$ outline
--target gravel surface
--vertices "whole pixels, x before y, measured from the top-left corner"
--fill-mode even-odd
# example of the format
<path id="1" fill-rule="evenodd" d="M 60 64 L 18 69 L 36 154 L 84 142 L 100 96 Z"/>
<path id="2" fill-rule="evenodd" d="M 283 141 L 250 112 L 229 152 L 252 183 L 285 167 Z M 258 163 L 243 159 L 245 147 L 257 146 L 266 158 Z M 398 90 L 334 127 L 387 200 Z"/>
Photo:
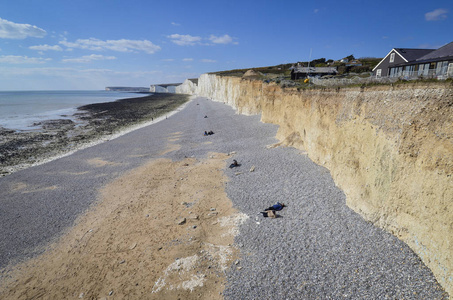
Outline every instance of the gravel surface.
<path id="1" fill-rule="evenodd" d="M 230 180 L 227 185 L 227 193 L 236 208 L 248 215 L 249 219 L 242 225 L 236 243 L 241 252 L 238 264 L 233 264 L 226 274 L 228 282 L 224 295 L 228 299 L 448 299 L 431 272 L 407 246 L 396 238 L 368 223 L 346 206 L 344 193 L 335 186 L 328 170 L 313 163 L 307 156 L 292 148 L 269 148 L 265 146 L 276 143 L 277 126 L 259 123 L 260 116 L 239 116 L 225 104 L 213 102 L 204 98 L 196 98 L 183 111 L 158 123 L 132 132 L 121 137 L 75 153 L 46 164 L 19 171 L 0 179 L 0 267 L 40 253 L 47 244 L 59 236 L 74 222 L 75 218 L 95 202 L 99 188 L 125 172 L 141 165 L 151 158 L 167 157 L 177 160 L 187 157 L 206 158 L 209 152 L 236 152 L 232 155 L 242 166 L 225 170 Z M 281 217 L 274 219 L 264 218 L 259 212 L 278 201 L 288 206 L 278 213 Z M 167 148 L 167 141 L 173 133 L 178 133 L 180 149 L 163 155 L 158 154 Z M 203 136 L 203 131 L 214 131 L 212 136 Z M 92 164 L 93 159 L 104 164 Z M 254 166 L 254 172 L 248 171 Z"/>

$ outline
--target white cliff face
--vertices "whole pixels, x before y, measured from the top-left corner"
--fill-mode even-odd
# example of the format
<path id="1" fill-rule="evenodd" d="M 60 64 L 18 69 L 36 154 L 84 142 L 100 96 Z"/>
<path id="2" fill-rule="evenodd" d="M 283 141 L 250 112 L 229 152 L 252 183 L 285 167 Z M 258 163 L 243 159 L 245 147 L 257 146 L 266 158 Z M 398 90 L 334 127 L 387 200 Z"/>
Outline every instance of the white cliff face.
<path id="1" fill-rule="evenodd" d="M 190 80 L 188 79 L 187 79 L 180 85 L 175 87 L 175 93 L 182 94 L 186 94 L 193 95 L 197 94 L 197 85 Z"/>
<path id="2" fill-rule="evenodd" d="M 155 85 L 151 85 L 150 88 L 150 92 L 155 93 L 168 93 L 168 89 L 161 86 Z"/>
<path id="3" fill-rule="evenodd" d="M 241 80 L 240 78 L 226 77 L 222 77 L 211 74 L 202 74 L 199 79 L 198 84 L 197 94 L 201 96 L 207 97 L 215 101 L 219 102 L 223 102 L 231 106 L 236 109 L 238 109 L 238 105 L 240 98 L 240 85 L 238 84 Z M 251 113 L 248 113 L 240 110 L 240 114 L 241 113 L 249 115 Z"/>

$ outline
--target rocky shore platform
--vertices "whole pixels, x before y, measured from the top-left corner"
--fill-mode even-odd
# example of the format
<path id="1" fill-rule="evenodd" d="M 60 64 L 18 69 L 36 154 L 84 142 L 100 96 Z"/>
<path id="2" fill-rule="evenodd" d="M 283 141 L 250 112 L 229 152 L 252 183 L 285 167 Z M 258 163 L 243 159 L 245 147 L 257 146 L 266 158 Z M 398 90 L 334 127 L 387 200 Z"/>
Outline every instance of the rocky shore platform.
<path id="1" fill-rule="evenodd" d="M 18 131 L 0 127 L 0 177 L 27 167 L 79 149 L 103 139 L 108 139 L 113 135 L 126 131 L 132 126 L 149 122 L 174 110 L 188 100 L 188 95 L 168 94 L 153 94 L 134 98 L 121 99 L 116 101 L 86 105 L 78 107 L 78 112 L 69 119 L 65 118 L 49 120 L 33 124 L 33 129 Z"/>
<path id="2" fill-rule="evenodd" d="M 334 183 L 328 170 L 312 162 L 304 152 L 277 144 L 277 126 L 260 122 L 260 116 L 239 115 L 228 105 L 199 97 L 192 100 L 178 113 L 162 121 L 45 164 L 18 171 L 0 179 L 0 299 L 448 299 L 448 295 L 438 283 L 430 270 L 406 244 L 368 222 L 346 206 L 345 195 Z M 279 201 L 287 206 L 273 218 L 265 218 L 260 212 Z M 239 166 L 229 168 L 234 158 Z M 213 131 L 211 135 L 204 136 L 204 131 Z"/>

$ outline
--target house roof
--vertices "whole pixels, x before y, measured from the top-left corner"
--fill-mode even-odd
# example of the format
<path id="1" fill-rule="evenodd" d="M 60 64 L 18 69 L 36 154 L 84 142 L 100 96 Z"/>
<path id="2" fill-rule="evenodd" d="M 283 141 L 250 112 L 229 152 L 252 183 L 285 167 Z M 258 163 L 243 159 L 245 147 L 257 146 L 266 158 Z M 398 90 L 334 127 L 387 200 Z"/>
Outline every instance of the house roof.
<path id="1" fill-rule="evenodd" d="M 432 49 L 421 49 L 403 48 L 394 48 L 394 50 L 398 52 L 398 53 L 402 58 L 408 62 L 416 60 L 421 57 L 432 52 L 436 50 Z"/>
<path id="2" fill-rule="evenodd" d="M 438 49 L 426 54 L 423 56 L 417 59 L 417 61 L 424 61 L 442 58 L 445 58 L 453 56 L 453 42 L 450 43 L 443 46 Z"/>

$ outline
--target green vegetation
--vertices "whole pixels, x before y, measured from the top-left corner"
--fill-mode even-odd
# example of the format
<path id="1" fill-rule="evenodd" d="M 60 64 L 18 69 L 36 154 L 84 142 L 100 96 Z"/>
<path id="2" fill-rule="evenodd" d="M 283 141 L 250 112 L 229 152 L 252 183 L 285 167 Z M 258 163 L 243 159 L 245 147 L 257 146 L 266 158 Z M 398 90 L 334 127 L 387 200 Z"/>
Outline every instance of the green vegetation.
<path id="1" fill-rule="evenodd" d="M 370 73 L 375 66 L 381 61 L 381 58 L 364 57 L 357 59 L 362 65 L 360 66 L 345 66 L 349 63 L 331 60 L 333 59 L 320 58 L 310 61 L 310 66 L 315 67 L 336 67 L 338 71 L 338 75 L 342 75 L 345 76 L 350 73 L 354 73 L 354 75 L 364 73 Z M 241 69 L 237 69 L 217 72 L 210 73 L 215 75 L 228 76 L 241 77 L 249 70 L 253 70 L 262 73 L 265 78 L 273 78 L 277 75 L 282 77 L 289 78 L 291 73 L 291 67 L 298 64 L 303 67 L 308 67 L 308 62 L 298 62 L 271 66 Z M 346 57 L 350 61 L 356 60 L 352 54 Z"/>
<path id="2" fill-rule="evenodd" d="M 288 64 L 282 64 L 274 66 L 260 67 L 255 68 L 239 69 L 224 71 L 210 73 L 222 76 L 230 76 L 241 77 L 249 70 L 253 70 L 257 72 L 259 72 L 266 75 L 269 74 L 281 75 L 285 76 L 289 76 L 291 71 L 290 68 L 293 64 L 292 63 Z"/>

